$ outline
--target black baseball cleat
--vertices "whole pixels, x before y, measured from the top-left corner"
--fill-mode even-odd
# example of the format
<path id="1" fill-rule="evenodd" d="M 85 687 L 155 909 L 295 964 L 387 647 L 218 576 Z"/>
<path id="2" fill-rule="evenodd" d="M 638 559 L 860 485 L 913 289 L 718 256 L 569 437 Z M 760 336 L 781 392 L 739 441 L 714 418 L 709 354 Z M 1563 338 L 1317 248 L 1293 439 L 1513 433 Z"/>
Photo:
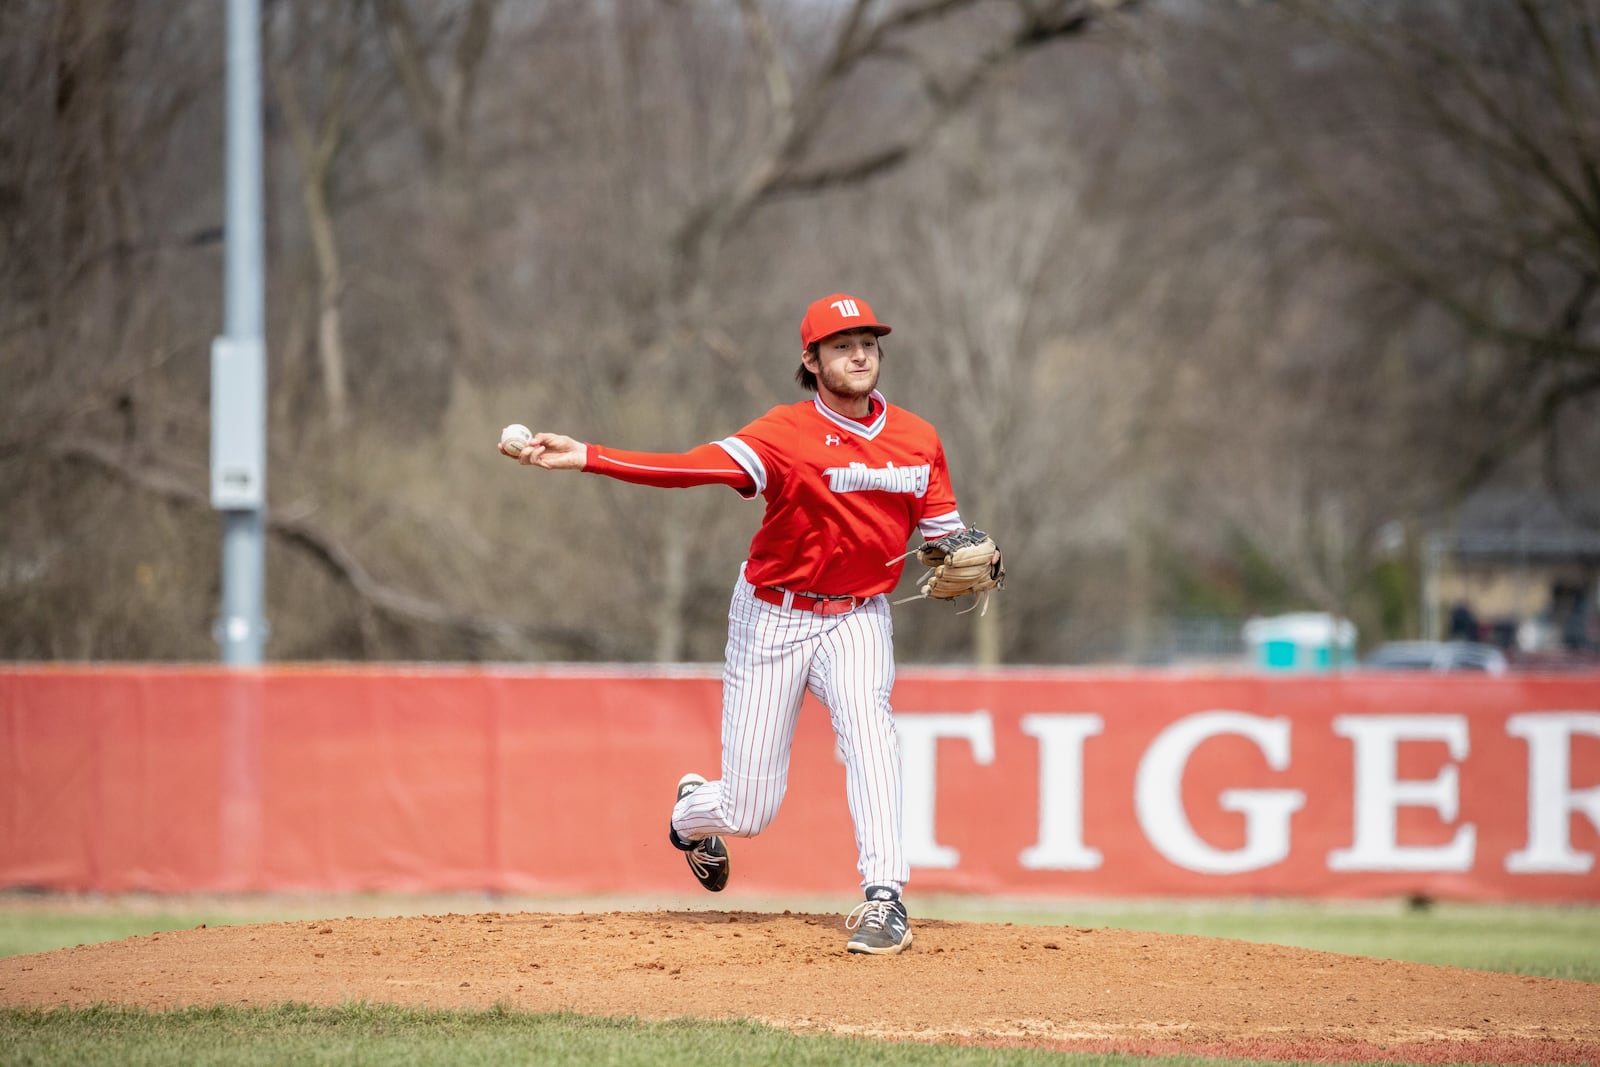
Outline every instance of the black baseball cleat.
<path id="1" fill-rule="evenodd" d="M 866 900 L 852 911 L 846 920 L 846 929 L 854 931 L 847 945 L 847 952 L 874 954 L 898 954 L 911 946 L 913 939 L 906 910 L 896 890 L 885 886 L 869 886 L 866 890 Z"/>
<path id="2" fill-rule="evenodd" d="M 684 841 L 669 821 L 669 839 L 673 846 L 684 852 L 690 870 L 705 889 L 712 892 L 720 892 L 728 884 L 730 867 L 728 851 L 720 837 L 715 835 L 698 841 Z M 699 774 L 690 773 L 683 776 L 678 783 L 676 797 L 680 799 L 706 783 Z"/>

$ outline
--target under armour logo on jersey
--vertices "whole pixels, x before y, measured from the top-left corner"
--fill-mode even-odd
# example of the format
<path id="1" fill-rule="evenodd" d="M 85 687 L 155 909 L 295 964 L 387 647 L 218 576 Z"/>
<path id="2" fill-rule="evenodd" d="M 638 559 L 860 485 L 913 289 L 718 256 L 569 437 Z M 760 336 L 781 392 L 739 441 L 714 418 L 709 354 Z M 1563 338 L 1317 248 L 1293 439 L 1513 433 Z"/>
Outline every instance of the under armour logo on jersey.
<path id="1" fill-rule="evenodd" d="M 842 444 L 842 439 L 840 435 L 832 434 L 827 434 L 825 437 L 825 445 L 832 446 L 836 446 Z"/>
<path id="2" fill-rule="evenodd" d="M 856 300 L 848 298 L 844 298 L 832 302 L 829 306 L 837 310 L 841 317 L 859 317 L 861 313 Z"/>

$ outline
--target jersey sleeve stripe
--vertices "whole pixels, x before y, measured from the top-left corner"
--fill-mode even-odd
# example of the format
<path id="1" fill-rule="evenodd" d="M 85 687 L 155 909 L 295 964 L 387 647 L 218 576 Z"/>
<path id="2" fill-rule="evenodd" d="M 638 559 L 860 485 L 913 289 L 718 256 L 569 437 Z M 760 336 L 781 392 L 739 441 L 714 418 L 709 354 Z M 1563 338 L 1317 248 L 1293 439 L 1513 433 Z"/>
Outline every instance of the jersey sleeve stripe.
<path id="1" fill-rule="evenodd" d="M 922 518 L 918 524 L 919 531 L 925 539 L 936 539 L 945 535 L 959 531 L 966 528 L 958 510 L 953 510 L 942 515 Z"/>
<path id="2" fill-rule="evenodd" d="M 738 466 L 750 477 L 754 484 L 754 490 L 751 496 L 761 495 L 767 487 L 767 476 L 764 465 L 755 451 L 739 438 L 731 436 L 714 443 L 726 451 Z"/>
<path id="3" fill-rule="evenodd" d="M 607 463 L 617 467 L 641 471 L 667 473 L 681 473 L 689 468 L 682 466 L 660 466 L 635 463 L 619 459 L 612 453 L 606 456 Z M 700 468 L 707 473 L 720 474 L 732 474 L 738 472 L 743 472 L 743 468 L 735 467 L 722 469 L 710 468 Z"/>

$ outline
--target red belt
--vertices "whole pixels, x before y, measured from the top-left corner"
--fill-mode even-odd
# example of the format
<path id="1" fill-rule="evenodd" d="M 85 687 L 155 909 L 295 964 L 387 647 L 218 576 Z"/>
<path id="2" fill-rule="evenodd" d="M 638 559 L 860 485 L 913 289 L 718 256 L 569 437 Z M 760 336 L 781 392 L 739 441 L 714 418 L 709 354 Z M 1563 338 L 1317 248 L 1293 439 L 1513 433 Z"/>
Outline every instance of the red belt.
<path id="1" fill-rule="evenodd" d="M 785 590 L 773 587 L 755 587 L 753 596 L 758 600 L 773 605 L 784 606 L 786 597 L 793 597 L 789 607 L 794 610 L 824 615 L 831 615 L 848 613 L 864 602 L 866 598 L 851 596 L 825 596 L 797 593 L 790 594 Z"/>

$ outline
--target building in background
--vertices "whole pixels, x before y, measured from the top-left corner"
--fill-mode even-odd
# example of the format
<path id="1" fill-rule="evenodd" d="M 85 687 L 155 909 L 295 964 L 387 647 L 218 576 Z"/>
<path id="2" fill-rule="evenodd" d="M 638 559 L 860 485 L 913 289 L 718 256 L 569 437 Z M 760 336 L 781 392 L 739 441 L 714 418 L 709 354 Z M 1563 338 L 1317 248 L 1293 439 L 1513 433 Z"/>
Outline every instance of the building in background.
<path id="1" fill-rule="evenodd" d="M 1493 490 L 1474 494 L 1449 519 L 1426 534 L 1423 556 L 1423 638 L 1477 640 L 1500 647 L 1517 667 L 1600 664 L 1600 499 L 1561 504 L 1548 495 L 1533 492 Z"/>

